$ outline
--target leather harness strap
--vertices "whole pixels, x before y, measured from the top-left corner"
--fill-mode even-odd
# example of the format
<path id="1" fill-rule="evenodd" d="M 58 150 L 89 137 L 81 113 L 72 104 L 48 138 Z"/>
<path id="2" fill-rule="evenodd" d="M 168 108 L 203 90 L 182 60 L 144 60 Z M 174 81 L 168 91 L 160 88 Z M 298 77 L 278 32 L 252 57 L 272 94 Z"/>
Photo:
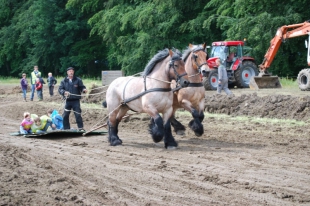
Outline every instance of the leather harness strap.
<path id="1" fill-rule="evenodd" d="M 170 88 L 152 88 L 154 89 L 149 89 L 139 94 L 127 99 L 124 99 L 121 104 L 124 105 L 128 104 L 127 103 L 139 98 L 144 95 L 151 92 L 169 92 L 173 90 Z"/>
<path id="2" fill-rule="evenodd" d="M 189 83 L 187 87 L 202 87 L 203 85 L 201 82 L 199 83 Z"/>

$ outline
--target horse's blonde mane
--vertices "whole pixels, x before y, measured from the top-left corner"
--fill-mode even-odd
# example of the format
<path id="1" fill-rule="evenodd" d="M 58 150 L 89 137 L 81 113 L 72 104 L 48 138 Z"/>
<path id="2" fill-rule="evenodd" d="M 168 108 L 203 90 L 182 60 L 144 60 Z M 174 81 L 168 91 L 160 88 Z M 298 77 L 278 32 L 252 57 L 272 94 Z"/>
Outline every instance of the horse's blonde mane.
<path id="1" fill-rule="evenodd" d="M 169 54 L 169 49 L 166 48 L 166 49 L 160 51 L 155 55 L 153 57 L 146 66 L 143 72 L 143 76 L 146 76 L 151 73 L 153 69 L 158 62 L 160 62 L 166 58 Z M 171 60 L 176 60 L 180 59 L 181 53 L 177 51 L 175 51 L 172 56 Z"/>
<path id="2" fill-rule="evenodd" d="M 159 51 L 156 55 L 155 54 L 152 58 L 148 63 L 145 68 L 143 72 L 143 76 L 145 76 L 151 73 L 155 65 L 159 62 L 166 58 L 169 54 L 169 49 L 166 48 L 166 49 Z"/>
<path id="3" fill-rule="evenodd" d="M 202 44 L 200 45 L 193 45 L 193 47 L 191 48 L 188 47 L 187 49 L 183 51 L 183 53 L 182 58 L 184 62 L 186 61 L 188 57 L 191 52 L 194 52 L 198 50 L 204 49 Z"/>

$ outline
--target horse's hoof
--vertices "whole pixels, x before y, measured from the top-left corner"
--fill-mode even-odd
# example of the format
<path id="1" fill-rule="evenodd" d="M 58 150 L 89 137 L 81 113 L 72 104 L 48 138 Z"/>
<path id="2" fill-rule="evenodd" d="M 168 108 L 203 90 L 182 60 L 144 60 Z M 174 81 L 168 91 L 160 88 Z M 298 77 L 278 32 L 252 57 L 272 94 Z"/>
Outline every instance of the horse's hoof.
<path id="1" fill-rule="evenodd" d="M 165 149 L 170 150 L 176 150 L 178 148 L 175 146 L 167 146 L 167 148 Z"/>
<path id="2" fill-rule="evenodd" d="M 122 141 L 119 139 L 115 140 L 110 143 L 111 146 L 115 146 L 122 145 Z"/>
<path id="3" fill-rule="evenodd" d="M 185 130 L 180 130 L 176 131 L 176 134 L 179 135 L 185 135 Z"/>
<path id="4" fill-rule="evenodd" d="M 198 137 L 202 136 L 203 134 L 202 132 L 201 134 L 196 132 L 195 131 L 195 135 Z"/>
<path id="5" fill-rule="evenodd" d="M 155 143 L 154 141 L 154 145 L 158 147 L 162 147 L 162 144 L 160 143 Z"/>
<path id="6" fill-rule="evenodd" d="M 169 143 L 165 143 L 165 148 L 168 149 L 176 149 L 178 145 L 178 143 L 176 142 L 171 142 L 168 144 Z"/>

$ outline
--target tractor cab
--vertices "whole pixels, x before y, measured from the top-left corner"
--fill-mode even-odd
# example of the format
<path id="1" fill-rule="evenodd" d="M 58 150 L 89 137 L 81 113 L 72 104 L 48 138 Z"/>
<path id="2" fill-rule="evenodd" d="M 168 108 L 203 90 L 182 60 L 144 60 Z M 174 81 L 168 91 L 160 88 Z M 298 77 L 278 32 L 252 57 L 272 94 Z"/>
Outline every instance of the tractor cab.
<path id="1" fill-rule="evenodd" d="M 240 88 L 245 88 L 249 87 L 250 78 L 258 74 L 258 70 L 253 57 L 250 57 L 249 53 L 251 48 L 244 46 L 244 41 L 220 41 L 218 42 L 213 42 L 210 54 L 210 58 L 207 61 L 208 66 L 210 67 L 210 71 L 204 76 L 204 85 L 206 90 L 215 90 L 218 84 L 217 71 L 216 59 L 220 58 L 222 61 L 222 63 L 225 67 L 226 65 L 227 75 L 229 79 L 229 83 L 234 85 Z"/>
<path id="2" fill-rule="evenodd" d="M 239 60 L 243 55 L 243 48 L 244 44 L 243 41 L 230 41 L 228 42 L 215 42 L 212 44 L 212 48 L 211 52 L 210 57 L 215 57 L 214 62 L 215 60 L 215 59 L 219 58 L 225 62 L 222 63 L 226 66 L 227 70 L 232 70 L 232 67 L 238 58 Z"/>

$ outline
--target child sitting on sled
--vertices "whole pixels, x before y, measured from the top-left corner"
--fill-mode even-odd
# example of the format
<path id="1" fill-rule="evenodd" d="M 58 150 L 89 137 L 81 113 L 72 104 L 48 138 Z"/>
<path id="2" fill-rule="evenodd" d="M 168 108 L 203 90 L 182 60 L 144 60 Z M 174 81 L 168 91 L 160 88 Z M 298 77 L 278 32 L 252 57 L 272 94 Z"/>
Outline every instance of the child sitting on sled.
<path id="1" fill-rule="evenodd" d="M 52 123 L 53 125 L 56 129 L 57 130 L 63 130 L 63 117 L 59 114 L 57 110 L 49 109 L 47 112 L 47 116 L 51 118 L 52 119 Z"/>
<path id="2" fill-rule="evenodd" d="M 34 118 L 34 123 L 31 128 L 32 128 L 32 132 L 39 134 L 39 133 L 43 133 L 49 130 L 52 130 L 52 122 L 51 118 L 50 118 L 46 115 L 42 115 L 44 116 L 38 117 L 38 116 Z"/>
<path id="3" fill-rule="evenodd" d="M 25 112 L 24 114 L 24 118 L 22 122 L 21 121 L 20 129 L 20 133 L 23 134 L 31 134 L 32 132 L 31 126 L 33 125 L 34 121 L 32 120 L 29 112 Z"/>

